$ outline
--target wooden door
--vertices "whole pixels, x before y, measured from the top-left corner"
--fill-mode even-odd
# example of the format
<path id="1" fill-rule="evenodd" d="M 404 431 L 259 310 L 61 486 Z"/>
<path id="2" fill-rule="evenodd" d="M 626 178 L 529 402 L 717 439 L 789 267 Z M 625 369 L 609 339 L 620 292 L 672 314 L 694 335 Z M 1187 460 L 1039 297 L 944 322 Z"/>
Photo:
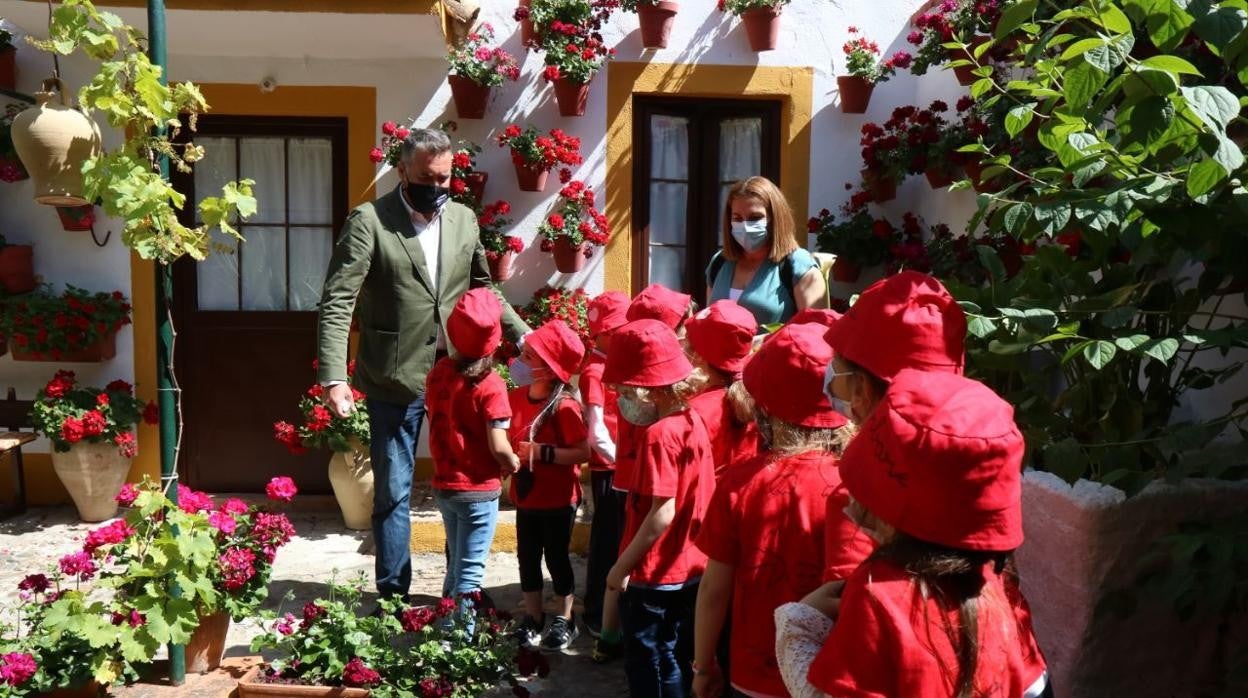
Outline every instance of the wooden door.
<path id="1" fill-rule="evenodd" d="M 313 494 L 330 492 L 326 471 L 327 453 L 315 452 L 293 457 L 273 439 L 272 423 L 279 420 L 298 422 L 297 400 L 316 380 L 311 365 L 316 353 L 317 308 L 333 242 L 344 221 L 347 209 L 346 120 L 211 116 L 201 117 L 195 141 L 208 151 L 191 176 L 175 177 L 175 183 L 190 201 L 220 192 L 222 183 L 242 178 L 256 179 L 257 214 L 238 226 L 246 241 L 241 244 L 214 231 L 214 241 L 222 247 L 204 262 L 180 261 L 175 269 L 175 369 L 183 391 L 184 432 L 180 465 L 183 481 L 195 488 L 215 492 L 261 492 L 270 478 L 280 474 L 294 477 L 302 492 Z"/>

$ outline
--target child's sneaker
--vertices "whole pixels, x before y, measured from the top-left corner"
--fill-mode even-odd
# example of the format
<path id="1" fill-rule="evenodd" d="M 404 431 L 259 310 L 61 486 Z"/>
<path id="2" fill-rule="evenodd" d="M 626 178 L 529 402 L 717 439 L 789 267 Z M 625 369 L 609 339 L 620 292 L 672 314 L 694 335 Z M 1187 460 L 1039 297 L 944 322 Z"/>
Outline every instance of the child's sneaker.
<path id="1" fill-rule="evenodd" d="M 597 621 L 589 619 L 583 619 L 583 623 L 587 632 L 588 632 L 590 636 L 596 639 L 601 636 L 601 621 Z"/>
<path id="2" fill-rule="evenodd" d="M 591 657 L 592 661 L 597 664 L 606 664 L 620 658 L 623 654 L 624 646 L 622 641 L 610 641 L 600 636 L 594 644 L 593 651 Z"/>
<path id="3" fill-rule="evenodd" d="M 525 614 L 512 634 L 512 637 L 518 641 L 522 646 L 530 648 L 537 648 L 542 637 L 542 631 L 545 621 L 545 616 L 541 620 L 537 620 L 526 614 Z"/>
<path id="4" fill-rule="evenodd" d="M 556 616 L 551 622 L 541 642 L 541 649 L 545 651 L 561 651 L 567 649 L 570 645 L 579 635 L 574 619 Z"/>

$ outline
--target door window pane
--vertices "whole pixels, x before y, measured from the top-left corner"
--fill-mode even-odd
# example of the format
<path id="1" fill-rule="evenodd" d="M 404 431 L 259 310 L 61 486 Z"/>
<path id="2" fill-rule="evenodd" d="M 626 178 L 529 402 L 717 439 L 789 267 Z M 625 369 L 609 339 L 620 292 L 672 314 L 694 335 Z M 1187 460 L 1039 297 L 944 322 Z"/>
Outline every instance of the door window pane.
<path id="1" fill-rule="evenodd" d="M 281 138 L 242 138 L 240 142 L 240 159 L 239 178 L 255 180 L 254 192 L 258 205 L 257 213 L 248 220 L 253 224 L 263 223 L 280 224 L 286 221 L 285 140 Z"/>
<path id="2" fill-rule="evenodd" d="M 720 122 L 719 155 L 720 182 L 733 182 L 753 176 L 761 174 L 762 120 L 758 118 L 744 118 L 740 119 L 728 119 Z"/>
<path id="3" fill-rule="evenodd" d="M 291 277 L 289 291 L 290 311 L 316 311 L 319 302 L 332 248 L 332 233 L 330 228 L 311 228 L 291 227 L 289 236 L 290 252 L 289 265 Z"/>
<path id="4" fill-rule="evenodd" d="M 650 118 L 651 160 L 651 178 L 683 180 L 688 179 L 689 159 L 689 122 L 687 118 L 664 115 L 655 115 Z"/>
<path id="5" fill-rule="evenodd" d="M 286 230 L 282 227 L 245 226 L 242 231 L 246 241 L 242 247 L 241 266 L 242 278 L 241 311 L 286 311 Z"/>
<path id="6" fill-rule="evenodd" d="M 683 245 L 685 241 L 688 206 L 688 184 L 655 182 L 650 185 L 650 243 Z"/>
<path id="7" fill-rule="evenodd" d="M 237 250 L 239 244 L 237 240 L 224 234 L 218 229 L 213 229 L 210 235 L 214 249 L 210 255 L 196 266 L 198 304 L 199 310 L 214 311 L 236 311 L 239 306 L 238 267 L 239 261 Z"/>
<path id="8" fill-rule="evenodd" d="M 657 283 L 676 291 L 684 291 L 685 264 L 686 250 L 682 247 L 669 247 L 651 246 L 649 258 L 649 283 Z"/>
<path id="9" fill-rule="evenodd" d="M 332 140 L 326 139 L 294 138 L 289 141 L 289 172 L 290 180 L 289 193 L 290 199 L 289 212 L 291 224 L 332 225 Z"/>

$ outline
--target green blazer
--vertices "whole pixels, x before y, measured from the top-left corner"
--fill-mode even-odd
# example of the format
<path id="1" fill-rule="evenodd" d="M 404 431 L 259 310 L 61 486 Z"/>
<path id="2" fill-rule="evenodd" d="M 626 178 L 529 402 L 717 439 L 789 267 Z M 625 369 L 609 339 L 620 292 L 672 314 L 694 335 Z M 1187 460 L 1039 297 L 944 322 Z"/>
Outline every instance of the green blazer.
<path id="1" fill-rule="evenodd" d="M 408 404 L 424 393 L 426 376 L 435 362 L 437 327 L 443 327 L 457 300 L 471 287 L 493 287 L 475 216 L 469 208 L 451 201 L 441 212 L 440 272 L 438 289 L 434 287 L 427 273 L 423 249 L 414 232 L 410 217 L 397 189 L 351 211 L 330 260 L 320 305 L 318 328 L 319 382 L 349 380 L 346 373 L 349 335 L 354 308 L 360 334 L 354 384 L 371 399 L 398 404 Z M 499 293 L 503 308 L 503 333 L 515 342 L 528 328 Z"/>

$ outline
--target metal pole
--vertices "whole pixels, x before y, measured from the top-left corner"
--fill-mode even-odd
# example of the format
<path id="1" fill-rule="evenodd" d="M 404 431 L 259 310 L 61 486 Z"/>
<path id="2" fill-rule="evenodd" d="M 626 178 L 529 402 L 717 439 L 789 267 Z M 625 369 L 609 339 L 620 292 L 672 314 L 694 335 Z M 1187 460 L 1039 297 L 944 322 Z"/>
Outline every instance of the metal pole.
<path id="1" fill-rule="evenodd" d="M 158 262 L 155 266 L 157 349 L 157 367 L 161 476 L 162 488 L 173 502 L 177 503 L 177 445 L 178 441 L 177 394 L 171 370 L 173 355 L 173 329 L 169 310 L 173 296 L 171 268 L 166 264 Z M 167 59 L 165 9 L 164 0 L 147 0 L 149 52 L 149 60 L 161 69 L 161 83 L 167 85 Z M 170 683 L 175 686 L 181 685 L 186 681 L 185 646 L 172 644 L 168 646 Z M 157 165 L 163 178 L 169 179 L 170 165 L 167 155 L 159 155 Z M 170 593 L 176 597 L 179 591 L 175 584 Z"/>

